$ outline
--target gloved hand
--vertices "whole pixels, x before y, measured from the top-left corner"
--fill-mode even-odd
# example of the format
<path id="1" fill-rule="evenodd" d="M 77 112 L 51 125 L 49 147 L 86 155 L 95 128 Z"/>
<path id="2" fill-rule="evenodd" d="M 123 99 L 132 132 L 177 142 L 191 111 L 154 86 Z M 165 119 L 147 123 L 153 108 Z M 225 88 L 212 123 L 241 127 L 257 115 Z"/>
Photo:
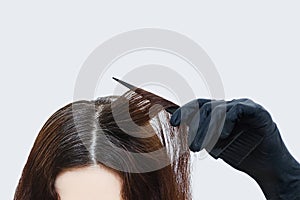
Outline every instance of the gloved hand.
<path id="1" fill-rule="evenodd" d="M 276 125 L 273 121 L 269 113 L 260 105 L 249 99 L 239 99 L 225 102 L 221 101 L 205 99 L 196 99 L 176 110 L 173 114 L 170 120 L 171 125 L 178 126 L 183 123 L 189 126 L 189 133 L 188 138 L 190 150 L 194 152 L 200 151 L 204 148 L 210 151 L 216 142 L 211 142 L 216 135 L 218 136 L 217 142 L 224 140 L 235 133 L 235 127 L 246 130 L 250 133 L 262 135 L 264 139 L 238 166 L 232 166 L 235 168 L 246 173 L 250 176 L 259 184 L 267 199 L 285 199 L 289 200 L 300 199 L 300 165 L 289 152 L 284 144 L 279 131 Z"/>

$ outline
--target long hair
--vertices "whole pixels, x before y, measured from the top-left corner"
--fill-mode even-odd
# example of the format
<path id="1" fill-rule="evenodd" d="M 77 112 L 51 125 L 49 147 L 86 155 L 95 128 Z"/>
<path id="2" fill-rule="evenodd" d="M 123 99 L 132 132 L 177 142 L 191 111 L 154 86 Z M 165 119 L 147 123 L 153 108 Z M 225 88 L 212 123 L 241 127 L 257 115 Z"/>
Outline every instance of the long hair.
<path id="1" fill-rule="evenodd" d="M 132 91 L 128 91 L 122 96 L 103 97 L 93 101 L 76 101 L 65 106 L 54 113 L 46 122 L 40 131 L 31 150 L 15 193 L 14 200 L 56 200 L 60 198 L 55 189 L 55 181 L 57 176 L 66 169 L 97 165 L 103 165 L 117 173 L 122 179 L 122 200 L 134 200 L 138 199 L 151 200 L 191 200 L 190 183 L 190 158 L 185 127 L 172 127 L 169 123 L 170 116 L 164 109 L 171 105 L 163 99 L 155 99 L 155 101 L 149 101 L 149 94 L 142 95 Z"/>

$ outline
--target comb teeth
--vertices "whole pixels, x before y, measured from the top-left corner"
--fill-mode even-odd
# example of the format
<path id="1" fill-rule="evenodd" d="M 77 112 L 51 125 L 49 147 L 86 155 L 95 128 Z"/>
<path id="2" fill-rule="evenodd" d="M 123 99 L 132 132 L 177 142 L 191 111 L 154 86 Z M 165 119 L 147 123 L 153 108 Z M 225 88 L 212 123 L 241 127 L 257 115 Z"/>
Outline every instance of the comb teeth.
<path id="1" fill-rule="evenodd" d="M 248 157 L 251 152 L 261 143 L 264 138 L 263 136 L 258 134 L 252 133 L 248 131 L 241 131 L 233 138 L 232 138 L 225 143 L 224 141 L 218 144 L 218 142 L 214 148 L 210 153 L 215 159 L 220 158 L 227 162 L 229 164 L 236 167 L 242 163 L 246 157 Z"/>
<path id="2" fill-rule="evenodd" d="M 141 95 L 145 98 L 149 100 L 153 105 L 155 104 L 159 104 L 165 108 L 165 110 L 171 114 L 172 114 L 176 111 L 175 110 L 179 108 L 179 106 L 170 101 L 159 96 L 143 89 L 137 87 L 121 80 L 114 77 L 112 77 L 113 79 L 131 90 Z"/>

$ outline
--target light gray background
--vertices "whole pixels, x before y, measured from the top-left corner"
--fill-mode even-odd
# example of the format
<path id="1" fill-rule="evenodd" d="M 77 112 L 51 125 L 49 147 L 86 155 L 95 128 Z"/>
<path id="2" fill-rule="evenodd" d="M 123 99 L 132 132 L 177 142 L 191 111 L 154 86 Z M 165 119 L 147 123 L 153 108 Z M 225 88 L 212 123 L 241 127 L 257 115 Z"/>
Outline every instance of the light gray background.
<path id="1" fill-rule="evenodd" d="M 60 107 L 72 101 L 76 77 L 83 62 L 96 47 L 106 40 L 117 34 L 138 28 L 153 27 L 173 30 L 188 36 L 203 47 L 214 62 L 222 78 L 227 99 L 242 97 L 252 98 L 268 109 L 277 123 L 288 147 L 295 157 L 300 161 L 298 121 L 300 109 L 298 105 L 299 93 L 299 49 L 300 43 L 299 34 L 299 3 L 295 1 L 236 1 L 187 1 L 179 3 L 175 1 L 116 1 L 98 2 L 86 1 L 81 3 L 72 1 L 52 1 L 48 3 L 37 1 L 0 1 L 0 49 L 1 133 L 1 166 L 0 175 L 1 179 L 0 192 L 1 199 L 12 199 L 15 188 L 36 135 L 49 116 Z M 193 173 L 194 199 L 264 199 L 262 193 L 254 181 L 242 173 L 235 171 L 221 161 L 216 161 L 208 157 L 193 163 Z M 174 58 L 155 52 L 145 53 L 141 56 L 137 54 L 120 61 L 99 81 L 100 89 L 95 92 L 95 96 L 103 96 L 111 93 L 115 85 L 110 79 L 111 75 L 122 77 L 130 66 L 155 59 L 156 63 L 166 62 L 169 66 L 183 74 L 191 84 L 198 97 L 207 97 L 208 93 L 199 80 L 190 77 L 193 73 L 186 67 Z M 157 87 L 148 88 L 160 93 L 173 100 L 172 94 Z M 118 65 L 123 66 L 122 71 Z"/>

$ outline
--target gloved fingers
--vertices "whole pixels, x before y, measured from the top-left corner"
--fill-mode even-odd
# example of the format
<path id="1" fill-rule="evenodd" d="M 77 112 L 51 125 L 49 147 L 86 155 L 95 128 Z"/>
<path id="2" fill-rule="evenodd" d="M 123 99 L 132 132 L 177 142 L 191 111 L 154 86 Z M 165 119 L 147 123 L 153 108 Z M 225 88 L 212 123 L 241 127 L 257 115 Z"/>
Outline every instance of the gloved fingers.
<path id="1" fill-rule="evenodd" d="M 203 137 L 206 135 L 201 134 L 200 129 L 202 128 L 206 128 L 208 127 L 203 125 L 208 122 L 205 122 L 210 120 L 208 120 L 202 119 L 203 123 L 199 123 L 200 114 L 198 113 L 194 115 L 194 116 L 188 125 L 189 126 L 188 137 L 188 144 L 191 151 L 196 152 L 200 151 L 203 148 L 201 148 L 203 140 Z"/>
<path id="2" fill-rule="evenodd" d="M 223 123 L 222 122 L 221 115 L 219 114 L 223 114 L 223 119 L 225 116 L 226 110 L 226 106 L 225 101 L 221 100 L 217 101 L 212 101 L 205 104 L 201 107 L 200 112 L 197 112 L 193 117 L 188 123 L 189 128 L 188 139 L 191 152 L 192 151 L 199 151 L 207 145 L 215 136 L 215 135 L 211 133 L 215 133 L 219 122 Z M 223 105 L 223 107 L 219 107 L 219 111 L 215 112 L 214 110 L 221 105 Z M 222 108 L 223 112 L 220 111 L 220 108 Z M 220 130 L 219 133 L 221 132 Z"/>
<path id="3" fill-rule="evenodd" d="M 213 101 L 209 99 L 196 99 L 184 105 L 176 110 L 172 115 L 170 120 L 170 124 L 173 126 L 178 126 L 181 124 L 179 123 L 190 121 L 195 114 L 196 113 L 200 110 L 202 106 L 208 102 Z"/>
<path id="4" fill-rule="evenodd" d="M 221 136 L 222 140 L 223 139 L 229 136 L 232 131 L 234 127 L 237 123 L 243 123 L 243 125 L 251 126 L 252 128 L 256 128 L 261 126 L 261 121 L 262 123 L 263 118 L 259 117 L 259 116 L 264 109 L 258 104 L 249 99 L 239 99 L 228 104 L 228 110 L 226 115 L 226 119 L 223 130 Z"/>
<path id="5" fill-rule="evenodd" d="M 220 139 L 224 139 L 228 137 L 232 132 L 232 131 L 234 128 L 236 124 L 236 122 L 232 120 L 227 117 L 225 119 L 224 125 L 222 131 L 220 135 Z M 227 113 L 226 115 L 228 115 Z"/>
<path id="6" fill-rule="evenodd" d="M 239 119 L 239 114 L 241 118 L 242 116 L 244 111 L 243 108 L 239 108 L 239 106 L 244 107 L 242 106 L 247 104 L 247 102 L 251 101 L 251 100 L 243 98 L 241 99 L 235 99 L 226 102 L 226 115 L 224 125 L 221 133 L 220 138 L 223 139 L 227 138 L 232 132 L 236 124 Z M 250 111 L 245 110 L 248 111 L 244 114 L 250 114 Z"/>
<path id="7" fill-rule="evenodd" d="M 235 125 L 234 121 L 233 123 L 228 117 L 227 118 L 228 112 L 232 107 L 231 102 L 221 103 L 218 105 L 212 110 L 211 115 L 210 127 L 207 134 L 206 140 L 208 140 L 203 144 L 207 146 L 210 143 L 216 143 L 219 138 L 223 139 L 229 136 L 231 133 Z M 210 141 L 213 140 L 214 138 L 214 141 Z"/>
<path id="8" fill-rule="evenodd" d="M 253 100 L 242 98 L 244 99 L 236 99 L 229 101 L 217 101 L 208 103 L 203 106 L 203 108 L 207 107 L 207 104 L 211 104 L 210 109 L 206 114 L 207 115 L 201 115 L 200 123 L 197 134 L 195 137 L 195 142 L 192 146 L 192 148 L 198 148 L 201 143 L 202 148 L 206 148 L 208 151 L 212 149 L 219 139 L 224 139 L 228 137 L 232 132 L 237 122 L 242 118 L 251 116 L 255 114 L 260 106 L 252 101 Z M 205 116 L 206 118 L 202 117 Z"/>
<path id="9" fill-rule="evenodd" d="M 223 139 L 229 136 L 236 124 L 243 118 L 247 118 L 248 123 L 257 123 L 255 118 L 258 113 L 263 110 L 261 105 L 255 103 L 249 99 L 244 98 L 242 99 L 235 99 L 226 102 L 222 100 L 198 99 L 192 101 L 183 106 L 175 111 L 171 118 L 170 123 L 174 126 L 178 126 L 183 122 L 189 125 L 189 133 L 188 138 L 191 151 L 200 151 L 204 146 L 205 148 L 219 137 Z M 258 119 L 264 119 L 262 116 Z M 252 117 L 255 120 L 251 120 Z"/>
<path id="10" fill-rule="evenodd" d="M 199 151 L 204 148 L 208 150 L 213 148 L 219 138 L 224 139 L 228 137 L 231 133 L 240 116 L 241 117 L 250 115 L 256 110 L 252 107 L 256 107 L 253 101 L 246 99 L 235 99 L 227 102 L 222 100 L 216 101 L 211 101 L 206 103 L 201 107 L 200 112 L 195 113 L 192 119 L 188 124 L 190 129 L 189 130 L 189 140 L 190 150 L 195 151 Z"/>

